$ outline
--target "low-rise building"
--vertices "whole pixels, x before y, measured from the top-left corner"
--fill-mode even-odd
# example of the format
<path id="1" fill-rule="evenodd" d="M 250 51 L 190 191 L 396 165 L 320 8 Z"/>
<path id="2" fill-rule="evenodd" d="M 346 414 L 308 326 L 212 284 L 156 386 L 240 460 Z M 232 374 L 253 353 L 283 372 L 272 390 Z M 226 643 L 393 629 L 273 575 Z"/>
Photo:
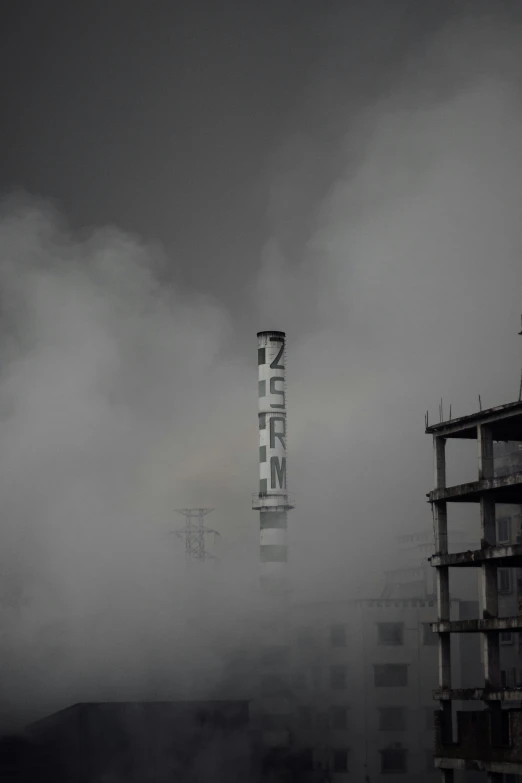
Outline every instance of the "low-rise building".
<path id="1" fill-rule="evenodd" d="M 249 707 L 247 702 L 113 702 L 77 704 L 32 724 L 23 734 L 0 741 L 0 780 L 15 783 L 102 783 L 171 783 L 175 780 L 209 782 L 237 780 L 246 781 L 252 779 L 253 752 L 249 724 Z"/>
<path id="2" fill-rule="evenodd" d="M 432 697 L 438 681 L 438 640 L 430 625 L 436 620 L 436 600 L 429 577 L 427 556 L 433 552 L 433 538 L 423 532 L 400 536 L 399 549 L 405 547 L 411 560 L 417 559 L 417 567 L 410 563 L 389 573 L 382 596 L 374 599 L 320 602 L 296 607 L 293 612 L 295 627 L 293 655 L 294 686 L 300 717 L 297 733 L 301 745 L 313 748 L 314 771 L 327 771 L 331 781 L 357 780 L 366 782 L 398 780 L 410 783 L 437 778 L 434 764 L 433 731 L 436 704 Z M 461 637 L 453 661 L 453 678 L 463 687 L 470 687 L 481 668 L 478 640 Z M 474 600 L 452 600 L 452 618 L 464 620 L 478 613 L 477 595 Z"/>

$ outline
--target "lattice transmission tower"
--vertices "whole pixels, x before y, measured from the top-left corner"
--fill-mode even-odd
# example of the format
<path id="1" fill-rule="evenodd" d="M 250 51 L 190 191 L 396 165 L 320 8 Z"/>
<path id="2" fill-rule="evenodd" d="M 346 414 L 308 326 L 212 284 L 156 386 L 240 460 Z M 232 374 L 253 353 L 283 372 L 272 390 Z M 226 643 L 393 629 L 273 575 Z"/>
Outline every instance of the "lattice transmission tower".
<path id="1" fill-rule="evenodd" d="M 185 517 L 186 523 L 184 528 L 174 531 L 178 537 L 184 539 L 185 543 L 185 551 L 187 560 L 194 561 L 216 560 L 217 558 L 208 551 L 206 544 L 206 539 L 209 535 L 213 536 L 214 540 L 221 534 L 218 531 L 205 527 L 204 517 L 214 509 L 197 508 L 195 509 L 177 509 L 176 512 Z"/>

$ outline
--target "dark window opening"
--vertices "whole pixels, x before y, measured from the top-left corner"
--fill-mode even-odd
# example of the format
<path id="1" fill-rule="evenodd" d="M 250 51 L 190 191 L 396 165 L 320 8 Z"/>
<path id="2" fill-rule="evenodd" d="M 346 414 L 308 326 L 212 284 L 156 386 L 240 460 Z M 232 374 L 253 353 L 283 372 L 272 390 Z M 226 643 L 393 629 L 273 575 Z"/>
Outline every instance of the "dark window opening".
<path id="1" fill-rule="evenodd" d="M 399 706 L 392 706 L 390 707 L 384 707 L 379 709 L 379 731 L 404 731 L 406 728 L 406 708 Z"/>
<path id="2" fill-rule="evenodd" d="M 505 517 L 497 520 L 497 543 L 508 543 L 510 539 L 510 517 Z"/>
<path id="3" fill-rule="evenodd" d="M 348 750 L 343 748 L 344 749 L 333 749 L 333 768 L 334 772 L 346 772 L 348 769 Z"/>
<path id="4" fill-rule="evenodd" d="M 513 636 L 512 632 L 507 631 L 504 631 L 500 632 L 500 643 L 503 644 L 513 644 Z"/>
<path id="5" fill-rule="evenodd" d="M 431 623 L 423 623 L 423 645 L 428 646 L 436 646 L 438 642 L 438 634 L 432 631 Z"/>
<path id="6" fill-rule="evenodd" d="M 496 708 L 490 710 L 491 743 L 493 747 L 501 748 L 510 747 L 510 718 L 509 711 L 500 709 L 496 707 Z"/>
<path id="7" fill-rule="evenodd" d="M 380 645 L 397 646 L 403 645 L 403 641 L 404 623 L 377 623 L 378 633 L 378 642 Z"/>
<path id="8" fill-rule="evenodd" d="M 379 665 L 374 665 L 374 683 L 376 687 L 387 687 L 408 686 L 408 668 L 407 664 L 381 664 Z"/>
<path id="9" fill-rule="evenodd" d="M 511 570 L 503 568 L 498 568 L 498 589 L 499 593 L 508 594 L 511 592 Z"/>
<path id="10" fill-rule="evenodd" d="M 381 773 L 403 773 L 407 772 L 407 750 L 402 748 L 389 748 L 380 751 L 381 755 Z"/>

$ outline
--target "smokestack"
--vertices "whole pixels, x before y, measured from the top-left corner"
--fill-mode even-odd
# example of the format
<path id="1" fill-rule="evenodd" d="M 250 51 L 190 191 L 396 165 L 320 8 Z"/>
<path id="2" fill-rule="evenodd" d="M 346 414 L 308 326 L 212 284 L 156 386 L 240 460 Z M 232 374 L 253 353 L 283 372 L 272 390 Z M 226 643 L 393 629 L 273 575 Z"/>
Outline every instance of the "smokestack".
<path id="1" fill-rule="evenodd" d="M 283 331 L 258 332 L 259 456 L 259 492 L 253 497 L 253 509 L 260 511 L 260 575 L 261 595 L 266 613 L 260 623 L 259 701 L 254 709 L 259 714 L 261 742 L 267 753 L 289 748 L 291 740 L 292 702 L 289 698 L 289 655 L 287 602 L 288 588 L 287 566 L 288 556 L 287 521 L 288 510 L 292 508 L 287 489 L 286 350 L 286 337 Z"/>
<path id="2" fill-rule="evenodd" d="M 261 585 L 268 592 L 286 592 L 288 551 L 287 528 L 287 511 L 292 508 L 287 489 L 287 448 L 286 444 L 287 426 L 286 399 L 286 337 L 284 332 L 276 331 L 258 332 L 259 456 L 259 493 L 254 497 L 253 508 L 260 511 L 260 539 Z"/>

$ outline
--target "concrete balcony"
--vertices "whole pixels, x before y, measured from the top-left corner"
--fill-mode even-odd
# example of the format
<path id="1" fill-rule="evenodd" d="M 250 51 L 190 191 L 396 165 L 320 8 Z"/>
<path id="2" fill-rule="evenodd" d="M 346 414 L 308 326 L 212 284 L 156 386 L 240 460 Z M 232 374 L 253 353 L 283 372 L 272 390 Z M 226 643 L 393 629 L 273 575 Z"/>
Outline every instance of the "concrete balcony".
<path id="1" fill-rule="evenodd" d="M 450 554 L 436 554 L 429 558 L 430 564 L 435 567 L 447 566 L 454 567 L 479 567 L 485 563 L 493 562 L 499 567 L 507 567 L 511 568 L 522 567 L 522 544 L 514 545 L 503 545 L 487 547 L 482 549 Z"/>
<path id="2" fill-rule="evenodd" d="M 438 689 L 433 691 L 434 699 L 441 701 L 450 701 L 455 700 L 466 701 L 470 700 L 485 701 L 517 702 L 522 701 L 522 687 L 517 688 L 501 688 L 497 689 L 477 688 L 443 689 Z"/>
<path id="3" fill-rule="evenodd" d="M 513 617 L 479 619 L 448 621 L 440 621 L 431 624 L 432 630 L 437 633 L 465 633 L 488 632 L 513 631 L 522 631 L 522 615 Z"/>
<path id="4" fill-rule="evenodd" d="M 481 497 L 489 499 L 497 503 L 510 504 L 522 504 L 522 472 L 516 472 L 511 475 L 481 480 L 457 485 L 449 487 L 437 488 L 426 494 L 430 503 L 439 501 L 471 503 L 480 501 Z"/>

